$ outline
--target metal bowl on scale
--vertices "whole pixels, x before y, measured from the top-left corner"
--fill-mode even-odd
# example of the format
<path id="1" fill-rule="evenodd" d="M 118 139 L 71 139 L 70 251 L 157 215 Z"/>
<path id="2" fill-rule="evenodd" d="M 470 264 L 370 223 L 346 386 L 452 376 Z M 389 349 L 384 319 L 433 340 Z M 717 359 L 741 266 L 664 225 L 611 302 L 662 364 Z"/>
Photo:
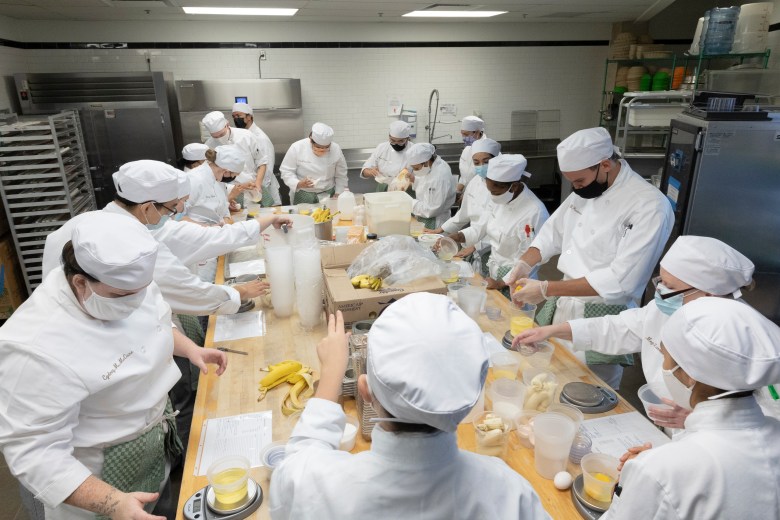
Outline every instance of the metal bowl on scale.
<path id="1" fill-rule="evenodd" d="M 574 406 L 579 409 L 584 413 L 591 414 L 602 413 L 610 410 L 616 407 L 618 402 L 617 394 L 612 390 L 606 387 L 598 386 L 582 382 L 571 382 L 563 386 L 559 398 L 560 402 Z"/>

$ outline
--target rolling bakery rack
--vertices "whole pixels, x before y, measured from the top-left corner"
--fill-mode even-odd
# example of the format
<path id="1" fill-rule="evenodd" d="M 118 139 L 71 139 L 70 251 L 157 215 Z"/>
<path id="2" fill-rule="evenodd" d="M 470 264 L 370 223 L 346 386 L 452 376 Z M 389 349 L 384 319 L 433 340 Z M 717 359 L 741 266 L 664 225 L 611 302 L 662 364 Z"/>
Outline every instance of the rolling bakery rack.
<path id="1" fill-rule="evenodd" d="M 78 113 L 71 110 L 46 117 L 26 118 L 13 123 L 0 125 L 0 192 L 27 289 L 31 293 L 42 281 L 42 261 L 45 238 L 74 216 L 86 211 L 95 210 L 96 206 Z"/>

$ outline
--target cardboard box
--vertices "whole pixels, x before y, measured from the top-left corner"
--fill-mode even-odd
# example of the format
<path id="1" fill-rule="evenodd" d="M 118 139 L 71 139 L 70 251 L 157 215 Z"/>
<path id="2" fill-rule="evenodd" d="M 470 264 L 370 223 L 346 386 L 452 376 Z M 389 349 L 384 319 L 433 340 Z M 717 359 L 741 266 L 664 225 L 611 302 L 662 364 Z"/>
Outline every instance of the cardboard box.
<path id="1" fill-rule="evenodd" d="M 376 292 L 369 289 L 357 289 L 353 288 L 344 268 L 323 268 L 325 292 L 325 307 L 328 314 L 341 310 L 344 317 L 345 326 L 351 326 L 355 321 L 378 318 L 387 306 L 405 296 L 417 292 L 428 292 L 440 294 L 447 294 L 446 285 L 437 277 L 427 277 L 401 286 L 385 287 Z"/>
<path id="2" fill-rule="evenodd" d="M 2 286 L 2 292 L 0 292 L 0 319 L 7 319 L 23 302 L 27 295 L 12 237 L 7 234 L 0 242 L 0 264 L 3 275 Z"/>
<path id="3" fill-rule="evenodd" d="M 356 244 L 342 244 L 322 247 L 320 250 L 321 254 L 321 264 L 323 269 L 343 267 L 348 267 L 357 256 L 362 251 L 371 244 L 367 243 L 358 243 Z"/>

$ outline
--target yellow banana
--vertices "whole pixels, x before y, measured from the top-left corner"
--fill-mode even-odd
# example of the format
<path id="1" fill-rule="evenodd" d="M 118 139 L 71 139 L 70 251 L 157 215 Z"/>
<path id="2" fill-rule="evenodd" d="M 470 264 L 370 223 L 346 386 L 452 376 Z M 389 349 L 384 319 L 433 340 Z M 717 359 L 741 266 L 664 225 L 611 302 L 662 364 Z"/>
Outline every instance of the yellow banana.
<path id="1" fill-rule="evenodd" d="M 354 288 L 363 288 L 367 287 L 363 284 L 368 282 L 369 276 L 367 275 L 360 275 L 353 277 L 351 280 L 351 284 L 352 284 Z"/>
<path id="2" fill-rule="evenodd" d="M 261 379 L 259 386 L 260 396 L 260 400 L 264 398 L 268 390 L 286 381 L 292 375 L 301 370 L 303 366 L 300 362 L 292 360 L 287 360 L 274 365 L 270 365 L 265 369 L 269 373 Z"/>

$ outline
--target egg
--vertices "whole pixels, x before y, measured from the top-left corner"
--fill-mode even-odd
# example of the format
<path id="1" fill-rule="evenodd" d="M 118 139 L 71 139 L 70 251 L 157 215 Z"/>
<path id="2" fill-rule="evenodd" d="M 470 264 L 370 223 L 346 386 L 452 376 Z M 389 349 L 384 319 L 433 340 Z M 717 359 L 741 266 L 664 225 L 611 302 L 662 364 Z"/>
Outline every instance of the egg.
<path id="1" fill-rule="evenodd" d="M 572 475 L 565 471 L 561 471 L 554 476 L 554 484 L 557 489 L 561 490 L 565 490 L 570 488 L 572 484 L 573 480 Z"/>

